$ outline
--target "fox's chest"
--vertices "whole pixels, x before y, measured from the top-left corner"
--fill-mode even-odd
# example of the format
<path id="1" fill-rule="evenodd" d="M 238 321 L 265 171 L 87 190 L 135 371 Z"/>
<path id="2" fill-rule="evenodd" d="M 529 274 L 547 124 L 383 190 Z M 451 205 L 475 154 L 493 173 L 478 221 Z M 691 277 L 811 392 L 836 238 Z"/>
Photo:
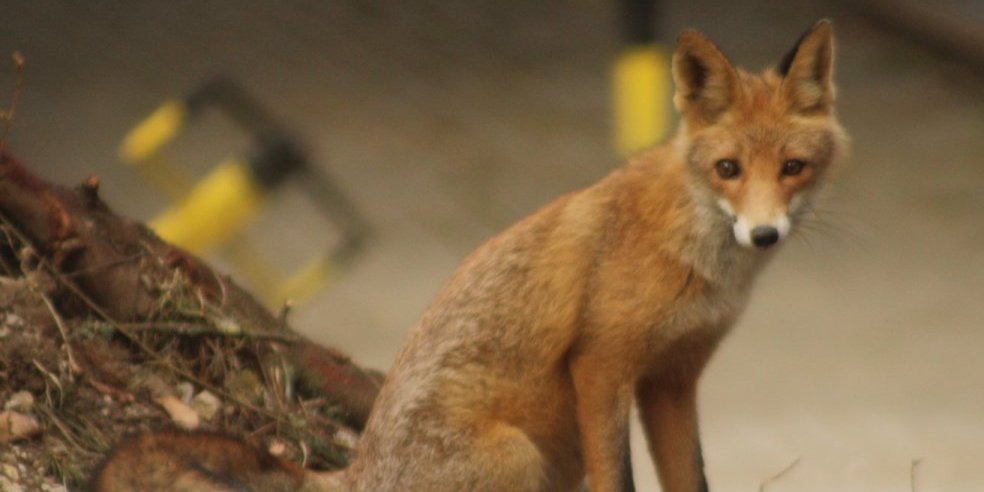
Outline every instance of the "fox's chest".
<path id="1" fill-rule="evenodd" d="M 746 305 L 747 290 L 704 288 L 700 292 L 678 300 L 672 309 L 654 317 L 645 338 L 648 342 L 640 346 L 639 373 L 646 377 L 658 377 L 685 374 L 699 369 L 710 356 L 720 341 L 728 332 Z"/>
<path id="2" fill-rule="evenodd" d="M 729 326 L 741 313 L 747 303 L 749 289 L 745 287 L 724 288 L 713 286 L 704 286 L 698 293 L 678 304 L 668 322 L 674 324 L 678 330 L 689 331 L 704 329 L 717 329 Z"/>
<path id="3" fill-rule="evenodd" d="M 678 315 L 680 322 L 694 326 L 711 326 L 730 325 L 741 313 L 746 305 L 755 279 L 768 256 L 749 251 L 738 246 L 729 240 L 726 244 L 715 244 L 691 260 L 694 273 L 699 279 L 699 287 L 691 290 L 691 294 L 684 302 L 680 302 Z"/>
<path id="4" fill-rule="evenodd" d="M 754 278 L 761 265 L 738 257 L 721 263 L 711 270 L 711 274 L 707 273 L 707 264 L 703 268 L 695 267 L 688 287 L 684 288 L 672 303 L 670 308 L 654 314 L 653 324 L 659 332 L 656 337 L 674 338 L 686 334 L 707 332 L 710 336 L 719 336 L 732 325 L 742 312 L 747 304 Z"/>

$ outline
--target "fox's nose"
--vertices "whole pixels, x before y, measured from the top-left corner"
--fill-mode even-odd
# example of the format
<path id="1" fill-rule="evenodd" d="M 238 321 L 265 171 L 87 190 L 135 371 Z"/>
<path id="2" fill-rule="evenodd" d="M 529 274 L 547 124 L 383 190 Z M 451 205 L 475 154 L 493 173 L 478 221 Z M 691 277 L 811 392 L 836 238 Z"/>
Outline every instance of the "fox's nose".
<path id="1" fill-rule="evenodd" d="M 750 235 L 754 245 L 761 248 L 767 248 L 775 244 L 779 239 L 779 232 L 775 227 L 769 226 L 758 226 L 753 228 Z"/>

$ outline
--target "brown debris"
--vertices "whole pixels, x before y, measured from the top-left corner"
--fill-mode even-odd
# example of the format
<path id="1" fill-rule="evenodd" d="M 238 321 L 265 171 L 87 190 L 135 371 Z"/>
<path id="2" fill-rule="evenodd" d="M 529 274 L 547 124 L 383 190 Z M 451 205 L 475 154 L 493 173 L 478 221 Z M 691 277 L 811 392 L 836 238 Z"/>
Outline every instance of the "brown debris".
<path id="1" fill-rule="evenodd" d="M 274 316 L 228 278 L 186 252 L 163 242 L 143 225 L 115 215 L 98 197 L 99 179 L 92 176 L 74 191 L 43 182 L 8 155 L 0 155 L 0 403 L 26 392 L 33 396 L 33 405 L 8 407 L 2 414 L 8 424 L 0 433 L 0 442 L 17 439 L 18 452 L 0 455 L 0 463 L 13 462 L 40 473 L 26 474 L 49 483 L 65 483 L 73 490 L 82 486 L 92 468 L 122 436 L 144 430 L 180 427 L 224 432 L 239 436 L 264 450 L 273 444 L 289 460 L 322 470 L 343 466 L 375 397 L 382 374 L 362 368 L 336 350 L 315 345 L 289 329 L 284 319 Z M 28 491 L 37 484 L 19 482 Z"/>

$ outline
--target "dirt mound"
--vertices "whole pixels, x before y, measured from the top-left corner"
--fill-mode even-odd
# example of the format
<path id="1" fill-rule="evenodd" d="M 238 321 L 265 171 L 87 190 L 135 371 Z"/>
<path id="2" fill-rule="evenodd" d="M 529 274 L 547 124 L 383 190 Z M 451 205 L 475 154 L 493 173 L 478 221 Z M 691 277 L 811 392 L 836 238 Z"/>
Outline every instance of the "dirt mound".
<path id="1" fill-rule="evenodd" d="M 40 182 L 4 155 L 0 165 L 0 305 L 0 485 L 0 491 L 83 489 L 91 471 L 123 435 L 144 430 L 171 428 L 210 430 L 233 435 L 306 467 L 329 470 L 344 465 L 374 397 L 381 375 L 361 369 L 338 352 L 314 345 L 290 331 L 282 317 L 274 317 L 230 281 L 186 253 L 163 243 L 141 225 L 115 217 L 95 195 L 99 181 L 91 180 L 77 193 Z"/>

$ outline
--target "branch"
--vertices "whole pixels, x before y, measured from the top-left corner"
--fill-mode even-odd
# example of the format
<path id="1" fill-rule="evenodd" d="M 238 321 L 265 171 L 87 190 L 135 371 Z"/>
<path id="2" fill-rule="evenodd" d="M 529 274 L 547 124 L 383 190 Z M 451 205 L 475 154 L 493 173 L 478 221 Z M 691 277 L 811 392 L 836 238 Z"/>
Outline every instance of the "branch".
<path id="1" fill-rule="evenodd" d="M 801 458 L 796 458 L 796 459 L 779 472 L 761 483 L 758 492 L 764 492 L 768 486 L 782 478 L 797 466 L 801 460 Z"/>
<path id="2" fill-rule="evenodd" d="M 9 109 L 4 111 L 0 111 L 0 117 L 3 121 L 3 132 L 0 136 L 0 155 L 3 155 L 8 135 L 16 115 L 17 106 L 21 93 L 25 63 L 25 59 L 19 51 L 15 51 L 12 55 L 12 59 L 15 72 L 15 77 L 14 86 L 11 97 L 11 104 Z"/>
<path id="3" fill-rule="evenodd" d="M 160 300 L 176 295 L 195 300 L 206 319 L 230 320 L 239 327 L 242 338 L 273 341 L 288 346 L 288 361 L 296 367 L 308 389 L 338 402 L 356 427 L 364 424 L 383 377 L 380 373 L 360 367 L 339 351 L 319 346 L 291 330 L 284 319 L 275 316 L 226 276 L 214 271 L 198 258 L 163 241 L 142 224 L 116 215 L 98 196 L 99 179 L 91 176 L 75 191 L 42 181 L 7 154 L 0 154 L 0 220 L 8 224 L 5 229 L 32 247 L 60 284 L 116 330 L 153 358 L 157 355 L 133 332 L 144 323 L 157 323 L 168 309 Z"/>

